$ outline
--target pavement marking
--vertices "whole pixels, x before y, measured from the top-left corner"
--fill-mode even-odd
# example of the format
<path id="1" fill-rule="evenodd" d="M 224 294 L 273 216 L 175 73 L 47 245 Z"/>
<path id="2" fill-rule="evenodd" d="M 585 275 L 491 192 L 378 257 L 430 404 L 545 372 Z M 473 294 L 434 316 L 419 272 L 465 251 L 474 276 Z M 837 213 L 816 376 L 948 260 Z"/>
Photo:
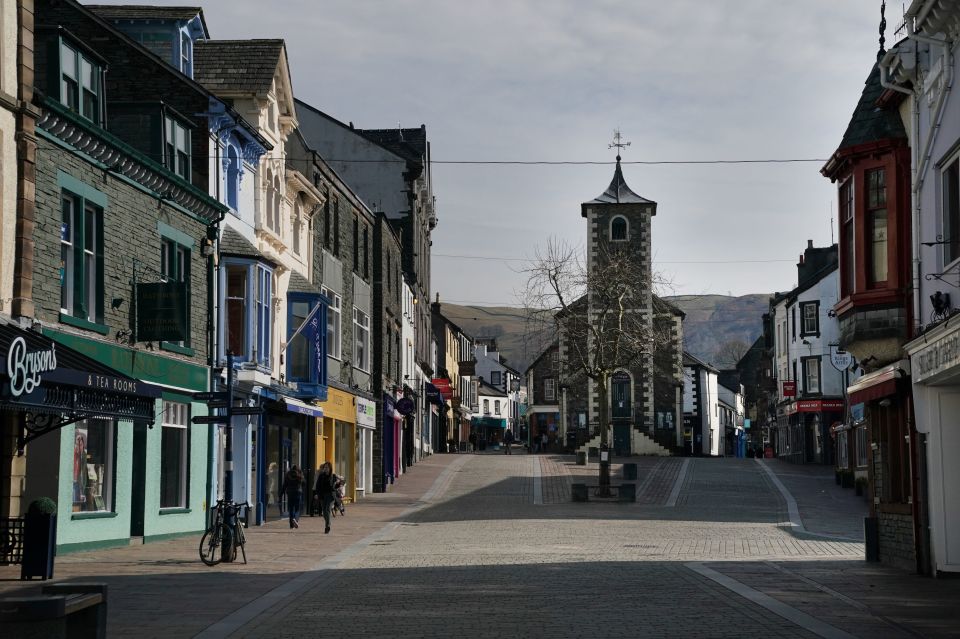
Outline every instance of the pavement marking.
<path id="1" fill-rule="evenodd" d="M 203 639 L 222 639 L 228 637 L 242 628 L 261 614 L 276 605 L 310 587 L 332 578 L 332 571 L 339 569 L 343 563 L 354 557 L 376 541 L 383 538 L 401 525 L 402 521 L 391 521 L 378 530 L 359 540 L 337 553 L 320 561 L 306 571 L 247 603 L 194 636 Z M 447 489 L 454 474 L 470 460 L 470 456 L 462 456 L 453 461 L 435 480 L 428 491 L 396 517 L 402 519 L 425 507 Z"/>
<path id="2" fill-rule="evenodd" d="M 542 474 L 540 459 L 537 455 L 532 457 L 533 469 L 533 505 L 543 505 Z"/>
<path id="3" fill-rule="evenodd" d="M 683 564 L 689 569 L 727 589 L 804 629 L 825 639 L 855 639 L 855 636 L 775 599 L 736 580 L 711 569 L 699 562 L 690 562 Z"/>
<path id="4" fill-rule="evenodd" d="M 666 506 L 671 507 L 675 507 L 677 502 L 682 485 L 685 479 L 689 464 L 690 464 L 690 458 L 685 458 L 676 479 L 670 495 L 666 503 Z"/>
<path id="5" fill-rule="evenodd" d="M 755 460 L 766 473 L 777 488 L 786 502 L 791 525 L 801 532 L 807 532 L 801 518 L 796 500 L 780 480 L 771 468 L 761 460 L 755 458 Z"/>

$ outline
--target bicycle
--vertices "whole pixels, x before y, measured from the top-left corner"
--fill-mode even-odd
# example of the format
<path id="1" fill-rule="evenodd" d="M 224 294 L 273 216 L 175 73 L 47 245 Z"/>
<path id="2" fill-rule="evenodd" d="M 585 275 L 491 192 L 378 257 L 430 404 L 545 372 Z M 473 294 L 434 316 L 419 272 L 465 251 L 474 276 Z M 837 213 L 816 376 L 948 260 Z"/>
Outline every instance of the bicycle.
<path id="1" fill-rule="evenodd" d="M 239 504 L 221 499 L 217 503 L 213 511 L 213 520 L 201 539 L 199 553 L 202 562 L 209 566 L 215 565 L 224 561 L 232 562 L 236 559 L 238 546 L 243 558 L 243 564 L 247 563 L 245 552 L 245 537 L 242 525 L 239 520 L 240 509 L 250 507 L 247 503 Z"/>

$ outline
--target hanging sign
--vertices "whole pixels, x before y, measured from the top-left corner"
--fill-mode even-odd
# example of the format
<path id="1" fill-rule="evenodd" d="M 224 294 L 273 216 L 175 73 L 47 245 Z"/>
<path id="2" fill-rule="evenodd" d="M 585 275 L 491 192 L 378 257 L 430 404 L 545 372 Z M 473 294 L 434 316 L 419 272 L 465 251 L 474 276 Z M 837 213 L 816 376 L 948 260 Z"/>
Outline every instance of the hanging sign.
<path id="1" fill-rule="evenodd" d="M 55 349 L 55 343 L 51 343 L 49 349 L 27 353 L 27 345 L 24 337 L 18 336 L 12 340 L 7 357 L 7 374 L 10 380 L 10 392 L 15 398 L 23 394 L 30 394 L 40 382 L 42 373 L 52 371 L 57 368 L 57 361 Z"/>
<path id="2" fill-rule="evenodd" d="M 412 399 L 405 397 L 397 400 L 395 405 L 396 411 L 405 416 L 413 414 L 415 410 L 415 405 Z"/>
<path id="3" fill-rule="evenodd" d="M 160 341 L 178 342 L 187 339 L 186 321 L 187 317 L 186 282 L 161 282 L 159 283 L 141 283 L 136 285 L 137 321 L 136 320 L 137 341 L 145 342 Z"/>
<path id="4" fill-rule="evenodd" d="M 843 371 L 849 369 L 853 364 L 854 359 L 852 354 L 846 351 L 837 350 L 831 353 L 831 364 L 839 371 Z"/>
<path id="5" fill-rule="evenodd" d="M 796 381 L 783 381 L 782 386 L 783 391 L 782 393 L 783 397 L 796 397 Z"/>

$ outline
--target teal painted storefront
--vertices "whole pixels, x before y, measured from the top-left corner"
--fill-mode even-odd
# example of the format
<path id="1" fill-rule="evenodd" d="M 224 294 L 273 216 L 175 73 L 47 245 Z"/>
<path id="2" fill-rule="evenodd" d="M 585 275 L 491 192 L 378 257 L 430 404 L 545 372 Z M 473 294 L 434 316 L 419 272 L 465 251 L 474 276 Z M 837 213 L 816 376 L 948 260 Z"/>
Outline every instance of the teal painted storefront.
<path id="1" fill-rule="evenodd" d="M 206 390 L 209 369 L 185 361 L 143 352 L 45 328 L 44 334 L 129 376 L 163 387 L 163 397 L 155 403 L 156 421 L 152 428 L 143 423 L 119 420 L 113 428 L 113 448 L 112 509 L 99 512 L 74 512 L 76 425 L 65 426 L 58 434 L 47 435 L 53 440 L 43 444 L 56 449 L 46 452 L 56 458 L 59 513 L 57 528 L 58 551 L 63 552 L 129 544 L 132 537 L 142 537 L 145 542 L 183 534 L 200 532 L 205 528 L 211 452 L 211 426 L 191 426 L 188 418 L 208 414 L 206 404 L 193 402 L 190 397 L 191 392 Z M 161 469 L 164 401 L 187 405 L 185 498 L 182 506 L 161 509 Z"/>

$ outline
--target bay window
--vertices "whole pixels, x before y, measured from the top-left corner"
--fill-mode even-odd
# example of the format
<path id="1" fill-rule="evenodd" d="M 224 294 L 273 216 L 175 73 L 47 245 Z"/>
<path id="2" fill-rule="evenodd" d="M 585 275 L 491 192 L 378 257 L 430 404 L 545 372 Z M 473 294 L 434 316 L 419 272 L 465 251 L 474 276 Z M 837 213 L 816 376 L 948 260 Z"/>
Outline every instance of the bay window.
<path id="1" fill-rule="evenodd" d="M 848 179 L 840 188 L 839 208 L 841 228 L 841 253 L 840 257 L 841 275 L 841 294 L 845 296 L 854 292 L 856 280 L 854 217 L 853 188 L 853 179 Z"/>
<path id="2" fill-rule="evenodd" d="M 221 308 L 224 316 L 222 323 L 221 358 L 230 350 L 237 361 L 249 361 L 268 368 L 271 363 L 273 270 L 257 261 L 229 259 L 224 261 L 220 289 L 223 293 Z"/>
<path id="3" fill-rule="evenodd" d="M 327 353 L 329 357 L 340 360 L 342 356 L 342 323 L 341 315 L 342 297 L 324 286 L 321 290 L 322 294 L 328 298 L 329 304 L 327 315 Z"/>

